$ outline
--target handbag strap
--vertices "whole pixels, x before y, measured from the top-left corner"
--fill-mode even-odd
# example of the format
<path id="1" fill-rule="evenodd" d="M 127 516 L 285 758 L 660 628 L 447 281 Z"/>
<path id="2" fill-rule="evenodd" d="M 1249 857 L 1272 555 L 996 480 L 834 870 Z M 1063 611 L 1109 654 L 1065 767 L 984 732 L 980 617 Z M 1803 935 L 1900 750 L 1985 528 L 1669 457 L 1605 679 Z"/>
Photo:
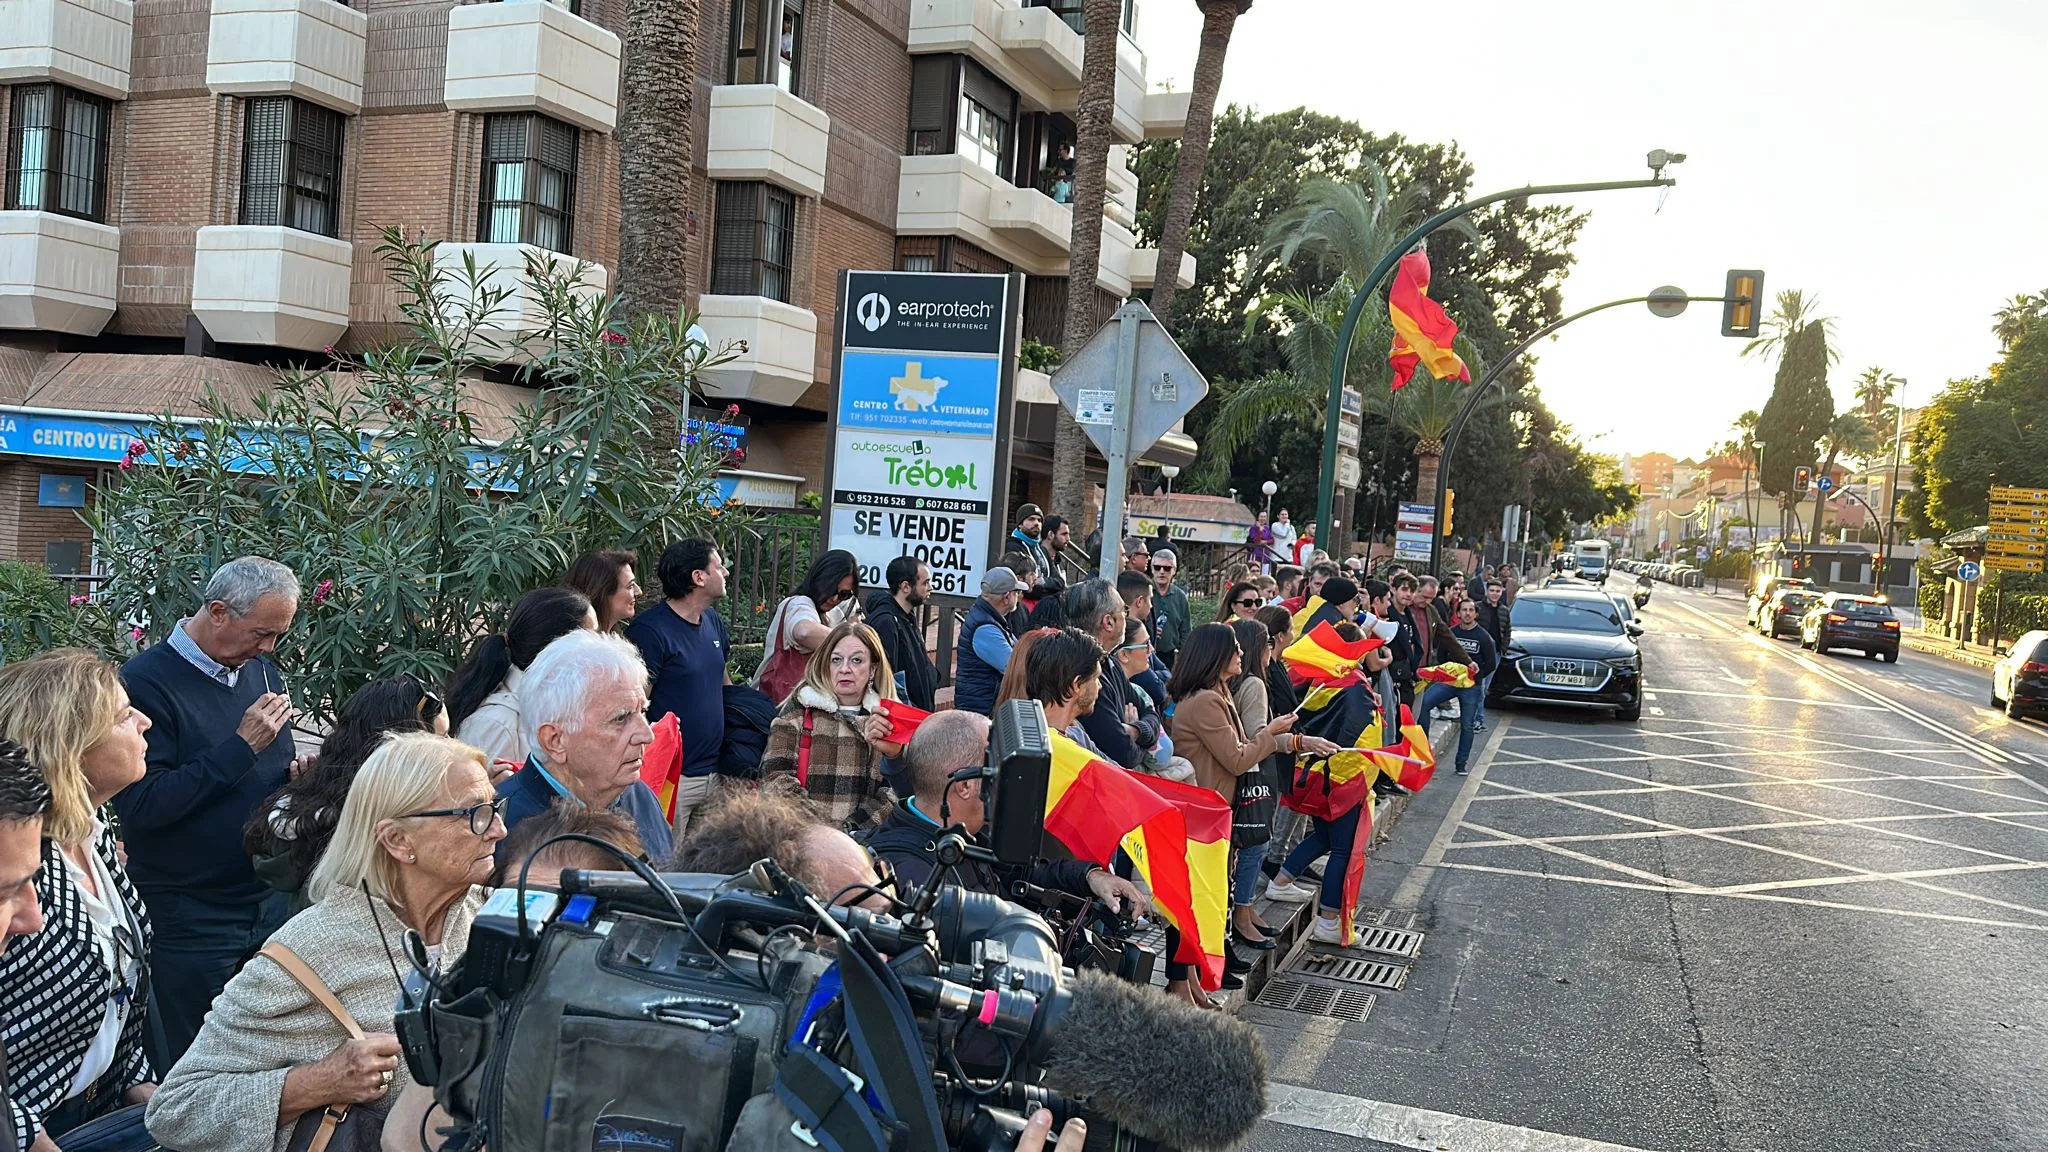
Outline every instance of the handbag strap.
<path id="1" fill-rule="evenodd" d="M 797 762 L 797 777 L 799 785 L 807 788 L 813 738 L 814 710 L 808 707 L 804 707 Z"/>
<path id="2" fill-rule="evenodd" d="M 264 945 L 258 952 L 276 963 L 297 983 L 311 995 L 348 1033 L 352 1039 L 363 1039 L 363 1030 L 341 1002 L 309 966 L 285 945 L 274 941 Z M 304 1152 L 325 1152 L 336 1132 L 349 1115 L 350 1105 L 331 1103 L 324 1107 L 318 1129 L 309 1139 Z"/>

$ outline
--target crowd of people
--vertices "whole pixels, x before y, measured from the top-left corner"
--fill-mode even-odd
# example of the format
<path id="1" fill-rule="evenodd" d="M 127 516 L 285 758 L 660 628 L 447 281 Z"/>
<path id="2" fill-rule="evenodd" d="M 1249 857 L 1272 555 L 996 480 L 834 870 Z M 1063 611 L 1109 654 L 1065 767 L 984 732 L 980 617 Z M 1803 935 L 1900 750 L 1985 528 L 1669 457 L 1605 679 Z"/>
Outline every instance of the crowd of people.
<path id="1" fill-rule="evenodd" d="M 1227 585 L 1215 621 L 1196 621 L 1173 547 L 1127 538 L 1115 580 L 1063 571 L 1072 525 L 1026 504 L 1000 565 L 987 569 L 957 631 L 948 703 L 929 638 L 931 570 L 909 555 L 887 565 L 883 587 L 863 589 L 851 554 L 826 551 L 775 609 L 755 673 L 735 680 L 730 631 L 720 611 L 730 573 L 714 541 L 671 542 L 655 563 L 658 598 L 644 598 L 633 551 L 592 551 L 553 585 L 522 595 L 442 685 L 403 674 L 369 683 L 344 701 L 312 751 L 273 650 L 293 626 L 301 589 L 291 569 L 259 556 L 229 561 L 212 574 L 191 614 L 120 667 L 81 649 L 56 650 L 0 667 L 0 1148 L 282 1152 L 311 1126 L 379 1122 L 410 1084 L 391 1028 L 398 970 L 445 969 L 460 957 L 481 898 L 556 834 L 578 832 L 662 867 L 733 873 L 770 854 L 816 890 L 862 900 L 888 883 L 920 884 L 934 872 L 937 829 L 983 830 L 981 787 L 960 772 L 985 762 L 993 712 L 1011 698 L 1037 701 L 1052 726 L 1110 764 L 1215 791 L 1233 810 L 1229 987 L 1277 940 L 1255 899 L 1319 900 L 1326 920 L 1351 838 L 1340 820 L 1301 821 L 1278 803 L 1295 758 L 1332 755 L 1336 744 L 1296 732 L 1298 692 L 1279 653 L 1324 621 L 1377 637 L 1375 700 L 1460 717 L 1459 772 L 1483 718 L 1484 683 L 1505 647 L 1517 572 L 1485 570 L 1466 583 L 1395 571 L 1371 580 L 1313 550 L 1313 525 L 1297 534 L 1283 510 Z M 1151 906 L 1127 858 L 1106 866 L 1048 860 L 1032 881 L 1137 915 Z M 667 736 L 680 767 L 665 797 L 642 778 L 650 748 Z M 611 865 L 605 854 L 574 843 L 552 846 L 538 871 Z M 1418 685 L 1416 671 L 1448 659 L 1472 666 L 1474 686 Z M 1168 963 L 1169 992 L 1201 1007 L 1215 1006 L 1187 966 Z M 997 877 L 974 863 L 955 870 L 956 883 L 996 892 Z M 896 703 L 930 713 L 906 739 L 891 714 Z"/>

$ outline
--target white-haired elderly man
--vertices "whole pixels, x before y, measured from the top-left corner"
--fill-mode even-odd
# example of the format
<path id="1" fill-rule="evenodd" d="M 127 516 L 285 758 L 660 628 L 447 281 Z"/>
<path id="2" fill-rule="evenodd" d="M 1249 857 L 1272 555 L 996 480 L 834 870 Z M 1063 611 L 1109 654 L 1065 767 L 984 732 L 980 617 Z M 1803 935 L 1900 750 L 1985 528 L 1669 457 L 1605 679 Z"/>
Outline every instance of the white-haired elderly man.
<path id="1" fill-rule="evenodd" d="M 636 645 L 618 636 L 577 630 L 549 643 L 525 670 L 518 689 L 521 720 L 527 731 L 529 757 L 521 770 L 501 783 L 496 792 L 507 801 L 503 816 L 508 830 L 543 812 L 559 798 L 568 798 L 589 807 L 615 809 L 633 821 L 649 859 L 662 867 L 673 853 L 672 829 L 658 799 L 641 778 L 642 759 L 653 735 L 645 714 L 648 703 L 648 672 Z"/>
<path id="2" fill-rule="evenodd" d="M 289 898 L 258 881 L 242 845 L 243 827 L 263 800 L 285 784 L 296 752 L 289 725 L 293 715 L 283 676 L 269 657 L 295 617 L 301 587 L 291 568 L 252 555 L 229 561 L 213 573 L 203 593 L 203 608 L 174 625 L 167 638 L 130 659 L 121 670 L 133 707 L 149 718 L 145 777 L 118 794 L 115 802 L 130 876 L 145 901 L 155 933 L 149 962 L 161 1043 L 150 1045 L 155 1068 L 167 1071 L 190 1045 L 216 995 L 287 918 Z"/>

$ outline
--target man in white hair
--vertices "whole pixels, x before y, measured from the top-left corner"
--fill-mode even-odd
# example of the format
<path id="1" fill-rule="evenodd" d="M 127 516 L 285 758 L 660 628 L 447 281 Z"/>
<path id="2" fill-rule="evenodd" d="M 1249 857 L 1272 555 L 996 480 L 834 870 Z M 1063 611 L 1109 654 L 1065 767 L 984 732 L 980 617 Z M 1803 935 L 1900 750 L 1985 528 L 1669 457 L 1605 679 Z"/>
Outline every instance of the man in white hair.
<path id="1" fill-rule="evenodd" d="M 497 793 L 508 801 L 503 815 L 508 831 L 564 797 L 593 808 L 612 807 L 633 821 L 649 859 L 658 867 L 665 865 L 673 851 L 672 830 L 656 796 L 640 778 L 642 759 L 653 734 L 646 718 L 648 673 L 636 646 L 617 636 L 578 630 L 551 642 L 526 669 L 518 689 L 521 721 L 526 728 L 530 755 L 522 769 L 499 785 Z"/>

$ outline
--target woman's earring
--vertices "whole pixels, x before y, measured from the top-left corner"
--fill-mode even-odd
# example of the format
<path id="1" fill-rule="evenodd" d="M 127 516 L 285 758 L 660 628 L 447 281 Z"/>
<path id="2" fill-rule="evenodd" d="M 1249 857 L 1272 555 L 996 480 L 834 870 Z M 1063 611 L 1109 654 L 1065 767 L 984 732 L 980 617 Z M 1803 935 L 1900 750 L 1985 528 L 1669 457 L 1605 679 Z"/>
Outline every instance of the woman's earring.
<path id="1" fill-rule="evenodd" d="M 417 853 L 408 855 L 408 863 L 417 863 Z"/>

